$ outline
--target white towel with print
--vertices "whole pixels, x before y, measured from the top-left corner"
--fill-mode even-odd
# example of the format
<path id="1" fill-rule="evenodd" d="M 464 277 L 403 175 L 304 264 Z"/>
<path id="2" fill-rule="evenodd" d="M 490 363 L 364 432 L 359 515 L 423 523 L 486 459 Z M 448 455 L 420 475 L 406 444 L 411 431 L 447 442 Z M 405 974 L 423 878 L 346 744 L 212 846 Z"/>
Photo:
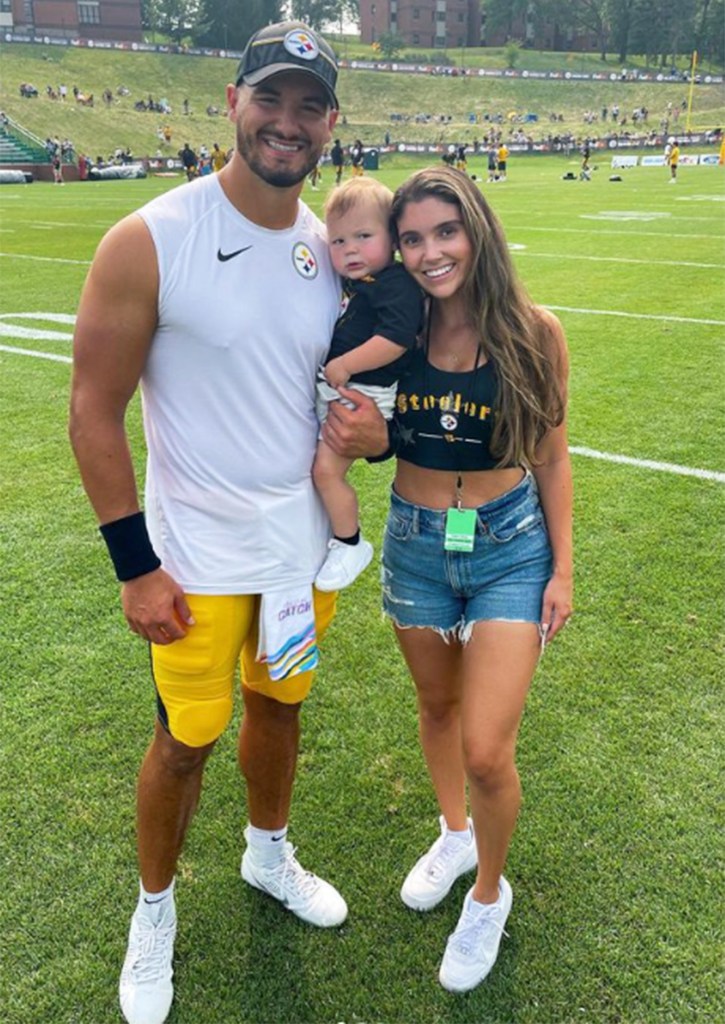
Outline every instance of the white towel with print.
<path id="1" fill-rule="evenodd" d="M 319 660 L 316 634 L 312 588 L 310 583 L 263 594 L 261 599 L 257 661 L 266 665 L 271 680 L 276 682 L 315 668 Z"/>

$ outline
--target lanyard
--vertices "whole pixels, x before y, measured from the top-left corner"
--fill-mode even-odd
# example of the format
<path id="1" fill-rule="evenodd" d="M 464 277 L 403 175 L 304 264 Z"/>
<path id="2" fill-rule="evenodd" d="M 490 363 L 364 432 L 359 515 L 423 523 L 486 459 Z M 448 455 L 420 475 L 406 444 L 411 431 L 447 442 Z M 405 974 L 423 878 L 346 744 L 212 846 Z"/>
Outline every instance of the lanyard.
<path id="1" fill-rule="evenodd" d="M 462 409 L 464 416 L 466 408 L 470 408 L 475 386 L 477 372 L 483 349 L 482 343 L 479 342 L 476 352 L 474 367 L 470 374 L 467 396 L 463 404 Z M 432 314 L 432 303 L 429 313 L 425 338 L 424 353 L 425 357 L 424 374 L 424 387 L 427 394 L 429 392 L 428 381 L 429 355 Z M 455 497 L 455 506 L 459 512 L 462 511 L 462 498 L 463 484 L 462 471 L 456 470 Z"/>

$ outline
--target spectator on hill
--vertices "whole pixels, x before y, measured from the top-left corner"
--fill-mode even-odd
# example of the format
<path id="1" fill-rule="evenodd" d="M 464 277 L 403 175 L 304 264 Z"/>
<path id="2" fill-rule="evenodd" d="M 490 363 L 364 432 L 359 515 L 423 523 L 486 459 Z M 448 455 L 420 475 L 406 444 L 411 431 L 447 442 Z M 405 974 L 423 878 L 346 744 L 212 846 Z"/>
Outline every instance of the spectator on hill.
<path id="1" fill-rule="evenodd" d="M 67 86 L 64 84 L 60 84 L 58 89 L 60 100 L 65 103 L 67 96 Z"/>

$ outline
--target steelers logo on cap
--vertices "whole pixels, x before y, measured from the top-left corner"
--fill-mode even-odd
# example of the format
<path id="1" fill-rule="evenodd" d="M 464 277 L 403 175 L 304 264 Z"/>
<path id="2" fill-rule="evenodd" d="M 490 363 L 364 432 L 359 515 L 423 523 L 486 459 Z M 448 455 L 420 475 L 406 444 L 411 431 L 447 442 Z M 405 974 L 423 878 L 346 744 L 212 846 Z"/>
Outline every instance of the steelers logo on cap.
<path id="1" fill-rule="evenodd" d="M 283 45 L 288 52 L 294 56 L 306 60 L 314 60 L 319 54 L 319 49 L 316 40 L 307 32 L 303 30 L 298 29 L 290 31 L 285 37 Z"/>

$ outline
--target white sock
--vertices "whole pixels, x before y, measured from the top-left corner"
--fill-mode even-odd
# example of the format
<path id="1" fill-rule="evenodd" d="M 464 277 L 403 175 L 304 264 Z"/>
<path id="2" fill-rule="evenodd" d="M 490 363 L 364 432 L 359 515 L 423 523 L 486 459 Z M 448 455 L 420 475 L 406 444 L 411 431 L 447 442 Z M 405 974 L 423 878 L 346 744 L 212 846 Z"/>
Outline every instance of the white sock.
<path id="1" fill-rule="evenodd" d="M 175 878 L 167 888 L 159 892 L 149 892 L 144 888 L 143 883 L 139 881 L 140 892 L 138 906 L 139 912 L 156 923 L 167 914 L 175 915 L 174 889 L 175 883 Z"/>
<path id="2" fill-rule="evenodd" d="M 458 831 L 452 830 L 446 827 L 446 838 L 450 837 L 466 843 L 472 842 L 473 836 L 472 829 L 469 825 L 464 831 Z"/>
<path id="3" fill-rule="evenodd" d="M 253 850 L 255 859 L 258 863 L 266 865 L 273 865 L 283 860 L 286 852 L 286 838 L 288 829 L 287 825 L 275 830 L 266 830 L 257 828 L 249 823 L 246 834 L 249 847 Z"/>

